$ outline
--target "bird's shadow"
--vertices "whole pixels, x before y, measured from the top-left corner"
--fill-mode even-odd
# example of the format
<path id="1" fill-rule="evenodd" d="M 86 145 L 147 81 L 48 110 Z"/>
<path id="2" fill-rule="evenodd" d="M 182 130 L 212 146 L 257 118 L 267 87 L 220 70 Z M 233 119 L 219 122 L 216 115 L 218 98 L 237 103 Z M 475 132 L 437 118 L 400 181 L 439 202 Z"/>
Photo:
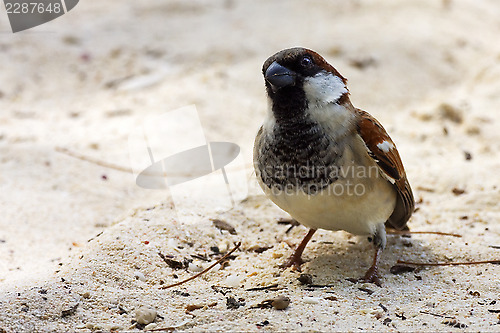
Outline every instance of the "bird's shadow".
<path id="1" fill-rule="evenodd" d="M 302 273 L 307 273 L 313 275 L 315 284 L 329 284 L 348 279 L 356 279 L 363 276 L 372 263 L 374 252 L 374 246 L 364 237 L 359 237 L 348 239 L 344 237 L 329 237 L 328 242 L 324 239 L 314 240 L 303 253 L 307 263 L 302 266 Z M 412 237 L 397 235 L 388 235 L 386 247 L 379 259 L 379 275 L 385 284 L 396 283 L 396 276 L 403 276 L 408 279 L 417 280 L 421 279 L 419 272 L 424 268 L 417 266 L 398 264 L 398 260 L 409 261 L 424 261 L 420 258 L 431 258 L 435 256 L 431 248 L 427 246 L 420 240 Z"/>

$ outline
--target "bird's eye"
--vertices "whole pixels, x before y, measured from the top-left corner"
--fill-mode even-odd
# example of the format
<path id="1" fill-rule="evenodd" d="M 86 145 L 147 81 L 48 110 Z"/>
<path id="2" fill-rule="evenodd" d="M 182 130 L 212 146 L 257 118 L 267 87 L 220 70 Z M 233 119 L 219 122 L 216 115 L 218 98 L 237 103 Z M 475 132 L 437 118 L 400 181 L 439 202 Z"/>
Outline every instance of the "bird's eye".
<path id="1" fill-rule="evenodd" d="M 303 67 L 308 67 L 312 65 L 313 64 L 313 60 L 308 56 L 304 56 L 301 60 L 300 65 Z"/>

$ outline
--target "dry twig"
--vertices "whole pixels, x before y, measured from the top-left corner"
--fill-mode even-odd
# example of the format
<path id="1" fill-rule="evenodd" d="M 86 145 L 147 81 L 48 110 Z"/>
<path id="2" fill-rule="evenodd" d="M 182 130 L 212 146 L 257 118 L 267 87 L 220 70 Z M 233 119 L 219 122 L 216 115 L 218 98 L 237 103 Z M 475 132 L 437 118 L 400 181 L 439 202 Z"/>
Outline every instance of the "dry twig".
<path id="1" fill-rule="evenodd" d="M 173 287 L 178 286 L 194 279 L 200 276 L 208 271 L 218 264 L 220 263 L 227 258 L 240 247 L 241 243 L 242 242 L 238 242 L 233 249 L 218 260 L 216 262 L 197 274 L 177 283 L 161 287 L 159 288 L 162 289 L 167 289 Z"/>

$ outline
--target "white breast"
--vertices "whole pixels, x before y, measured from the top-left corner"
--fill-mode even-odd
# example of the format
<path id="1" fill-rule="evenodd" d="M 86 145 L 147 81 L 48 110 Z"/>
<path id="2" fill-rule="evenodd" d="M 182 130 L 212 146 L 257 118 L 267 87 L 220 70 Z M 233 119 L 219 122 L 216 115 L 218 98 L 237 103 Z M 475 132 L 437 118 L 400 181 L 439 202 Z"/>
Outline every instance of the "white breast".
<path id="1" fill-rule="evenodd" d="M 339 168 L 339 174 L 341 178 L 317 194 L 310 195 L 300 191 L 291 190 L 279 192 L 270 190 L 259 180 L 260 185 L 272 201 L 302 224 L 311 228 L 318 228 L 332 230 L 344 230 L 354 234 L 363 235 L 374 234 L 377 225 L 385 223 L 394 210 L 396 199 L 396 192 L 392 185 L 381 175 L 377 165 L 367 154 L 361 137 L 356 137 L 351 148 L 346 150 Z"/>

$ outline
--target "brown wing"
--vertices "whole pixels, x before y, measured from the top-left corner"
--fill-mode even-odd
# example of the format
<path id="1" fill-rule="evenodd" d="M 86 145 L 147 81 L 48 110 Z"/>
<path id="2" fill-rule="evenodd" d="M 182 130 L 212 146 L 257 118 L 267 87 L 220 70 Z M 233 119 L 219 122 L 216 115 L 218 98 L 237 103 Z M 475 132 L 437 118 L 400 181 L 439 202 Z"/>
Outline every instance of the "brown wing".
<path id="1" fill-rule="evenodd" d="M 381 124 L 367 112 L 357 109 L 356 110 L 360 116 L 360 120 L 358 124 L 358 131 L 361 137 L 364 141 L 372 157 L 394 186 L 397 192 L 397 201 L 394 211 L 387 221 L 391 226 L 400 230 L 404 228 L 407 222 L 414 210 L 415 203 L 412 191 L 409 183 L 399 154 L 393 142 Z"/>

